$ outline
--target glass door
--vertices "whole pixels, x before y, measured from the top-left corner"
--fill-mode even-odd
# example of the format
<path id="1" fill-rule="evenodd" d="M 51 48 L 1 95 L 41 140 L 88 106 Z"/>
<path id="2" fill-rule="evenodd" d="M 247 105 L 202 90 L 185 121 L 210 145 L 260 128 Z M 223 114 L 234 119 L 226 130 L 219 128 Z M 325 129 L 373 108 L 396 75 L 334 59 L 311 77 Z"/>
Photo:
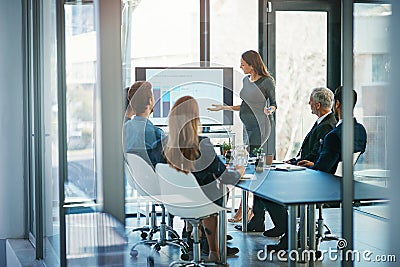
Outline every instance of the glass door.
<path id="1" fill-rule="evenodd" d="M 281 1 L 273 0 L 266 3 L 266 17 L 267 23 L 264 22 L 264 42 L 268 65 L 276 80 L 276 95 L 278 107 L 276 115 L 276 158 L 282 160 L 291 158 L 297 154 L 304 137 L 318 118 L 311 113 L 308 103 L 311 90 L 317 87 L 327 87 L 333 90 L 340 84 L 340 1 Z"/>

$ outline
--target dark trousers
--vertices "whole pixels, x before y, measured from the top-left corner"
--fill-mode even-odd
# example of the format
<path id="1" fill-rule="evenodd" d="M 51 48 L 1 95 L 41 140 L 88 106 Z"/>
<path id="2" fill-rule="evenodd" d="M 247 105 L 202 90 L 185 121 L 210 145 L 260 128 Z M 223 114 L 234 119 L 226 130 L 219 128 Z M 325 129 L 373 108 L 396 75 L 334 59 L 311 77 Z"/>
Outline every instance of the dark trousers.
<path id="1" fill-rule="evenodd" d="M 286 209 L 284 206 L 277 204 L 273 202 L 254 195 L 254 200 L 253 209 L 254 217 L 251 219 L 257 222 L 264 222 L 265 218 L 265 210 L 267 210 L 276 228 L 282 232 L 287 233 L 288 229 L 288 214 Z"/>

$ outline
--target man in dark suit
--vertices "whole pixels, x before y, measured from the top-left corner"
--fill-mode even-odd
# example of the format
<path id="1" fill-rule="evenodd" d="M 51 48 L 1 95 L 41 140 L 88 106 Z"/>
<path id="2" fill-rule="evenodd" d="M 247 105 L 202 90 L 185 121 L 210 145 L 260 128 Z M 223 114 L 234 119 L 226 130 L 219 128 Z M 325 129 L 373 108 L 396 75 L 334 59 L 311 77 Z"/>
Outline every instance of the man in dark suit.
<path id="1" fill-rule="evenodd" d="M 303 141 L 302 145 L 297 157 L 287 161 L 287 163 L 296 165 L 298 161 L 303 160 L 315 161 L 318 157 L 320 144 L 327 133 L 335 127 L 337 122 L 335 117 L 331 110 L 333 103 L 334 96 L 332 91 L 327 88 L 315 88 L 311 93 L 309 103 L 312 114 L 315 114 L 318 118 L 314 125 Z M 267 209 L 273 222 L 275 227 L 264 232 L 264 235 L 270 237 L 277 237 L 282 235 L 287 229 L 286 221 L 281 222 L 284 215 L 281 213 L 286 211 L 280 205 L 268 204 L 268 208 L 264 203 L 264 200 L 258 196 L 254 196 L 253 209 L 254 217 L 248 222 L 247 231 L 263 232 L 265 228 L 264 222 L 265 218 L 265 209 Z M 241 229 L 239 224 L 235 229 Z"/>
<path id="2" fill-rule="evenodd" d="M 334 98 L 334 111 L 339 119 L 337 126 L 326 135 L 321 145 L 319 155 L 315 162 L 304 160 L 299 161 L 297 165 L 304 166 L 330 173 L 335 173 L 338 164 L 341 160 L 342 148 L 341 144 L 342 136 L 342 111 L 341 106 L 343 93 L 343 89 L 340 85 L 335 91 Z M 285 208 L 269 201 L 264 200 L 264 204 L 267 209 L 270 204 L 275 209 L 274 211 L 281 220 L 281 223 L 286 227 L 285 234 L 277 245 L 268 245 L 266 250 L 273 250 L 277 251 L 282 250 L 287 250 L 288 246 L 287 227 L 287 223 L 288 215 Z M 359 152 L 363 153 L 365 151 L 367 139 L 367 135 L 364 126 L 357 122 L 354 117 L 354 152 Z M 357 93 L 353 90 L 354 101 L 353 106 L 354 109 L 357 99 Z"/>
<path id="3" fill-rule="evenodd" d="M 342 133 L 342 118 L 341 101 L 343 93 L 343 89 L 341 86 L 336 89 L 335 93 L 335 97 L 334 112 L 339 116 L 339 121 L 336 127 L 326 135 L 322 144 L 320 154 L 318 158 L 315 162 L 307 160 L 298 161 L 298 165 L 303 166 L 310 167 L 314 169 L 319 170 L 333 174 L 335 173 L 339 162 L 342 161 L 342 149 L 341 145 Z M 358 123 L 354 117 L 354 148 L 353 152 L 359 152 L 364 153 L 366 148 L 367 136 L 366 130 L 362 124 Z M 353 109 L 355 105 L 357 100 L 357 94 L 353 89 L 353 96 L 354 98 Z"/>
<path id="4" fill-rule="evenodd" d="M 286 162 L 295 165 L 301 160 L 305 160 L 314 161 L 318 158 L 319 154 L 319 149 L 321 142 L 324 138 L 327 133 L 331 131 L 335 127 L 337 122 L 335 117 L 331 110 L 332 109 L 333 101 L 334 96 L 332 91 L 327 88 L 314 88 L 310 96 L 309 105 L 310 105 L 312 114 L 319 116 L 317 120 L 312 128 L 306 136 L 296 157 L 289 160 Z"/>

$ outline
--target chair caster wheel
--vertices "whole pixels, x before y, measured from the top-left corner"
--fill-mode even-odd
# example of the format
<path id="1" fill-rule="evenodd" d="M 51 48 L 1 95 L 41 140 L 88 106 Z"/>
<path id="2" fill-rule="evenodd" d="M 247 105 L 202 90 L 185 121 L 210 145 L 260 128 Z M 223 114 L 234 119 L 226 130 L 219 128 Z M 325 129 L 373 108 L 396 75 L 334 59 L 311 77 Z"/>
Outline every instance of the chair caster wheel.
<path id="1" fill-rule="evenodd" d="M 134 249 L 133 248 L 130 252 L 130 256 L 133 257 L 137 257 L 138 253 L 138 251 Z"/>
<path id="2" fill-rule="evenodd" d="M 181 254 L 181 258 L 180 256 L 181 260 L 186 261 L 190 260 L 189 259 L 189 255 L 185 253 L 186 254 Z"/>
<path id="3" fill-rule="evenodd" d="M 141 236 L 142 239 L 146 239 L 148 235 L 146 232 L 142 232 L 140 236 Z"/>
<path id="4" fill-rule="evenodd" d="M 317 261 L 320 257 L 321 259 L 322 253 L 322 252 L 318 250 L 318 252 L 317 250 L 315 254 L 316 256 Z"/>

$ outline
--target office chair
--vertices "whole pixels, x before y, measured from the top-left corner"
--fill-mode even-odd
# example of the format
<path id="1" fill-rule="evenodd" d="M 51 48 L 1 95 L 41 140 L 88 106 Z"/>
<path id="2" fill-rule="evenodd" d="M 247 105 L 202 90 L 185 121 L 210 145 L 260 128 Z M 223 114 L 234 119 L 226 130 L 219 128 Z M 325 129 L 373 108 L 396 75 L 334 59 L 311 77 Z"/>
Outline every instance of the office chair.
<path id="1" fill-rule="evenodd" d="M 193 224 L 193 237 L 194 241 L 193 246 L 193 257 L 192 261 L 173 261 L 169 266 L 179 265 L 182 266 L 200 266 L 215 265 L 215 263 L 207 263 L 202 261 L 198 228 L 201 223 L 202 219 L 206 218 L 219 212 L 225 209 L 214 203 L 205 195 L 193 174 L 185 174 L 174 169 L 167 164 L 159 164 L 156 165 L 156 172 L 159 178 L 161 192 L 164 203 L 170 213 L 188 221 Z"/>
<path id="2" fill-rule="evenodd" d="M 332 234 L 332 232 L 328 225 L 324 222 L 323 216 L 322 214 L 323 204 L 319 204 L 321 205 L 318 205 L 318 215 L 319 213 L 318 219 L 316 225 L 316 257 L 319 258 L 323 255 L 319 249 L 321 242 L 326 241 L 339 240 L 340 238 L 339 236 Z M 341 160 L 338 164 L 336 171 L 334 175 L 337 176 L 342 177 L 342 167 L 343 163 Z M 353 166 L 355 165 L 357 161 L 361 154 L 361 152 L 356 152 L 354 153 L 353 154 Z M 323 230 L 326 229 L 325 231 Z"/>
<path id="3" fill-rule="evenodd" d="M 180 238 L 176 231 L 166 224 L 165 216 L 166 216 L 165 208 L 160 197 L 160 190 L 157 176 L 152 167 L 138 155 L 128 153 L 126 156 L 126 160 L 127 168 L 130 174 L 128 177 L 128 182 L 135 187 L 141 196 L 146 197 L 153 202 L 151 216 L 151 224 L 152 225 L 134 229 L 131 231 L 142 231 L 141 235 L 143 239 L 143 232 L 148 230 L 149 234 L 147 240 L 142 240 L 134 244 L 131 249 L 130 255 L 135 258 L 138 254 L 136 247 L 139 245 L 147 245 L 152 246 L 152 253 L 160 250 L 164 246 L 168 245 L 173 246 L 180 247 L 182 252 L 181 259 L 188 259 L 189 246 Z M 162 210 L 160 226 L 157 226 L 156 221 L 155 205 L 159 205 Z M 157 240 L 153 240 L 153 235 L 158 232 L 160 233 L 160 238 Z M 167 232 L 170 233 L 171 239 L 167 239 Z M 152 254 L 149 257 L 150 261 L 154 260 Z"/>

